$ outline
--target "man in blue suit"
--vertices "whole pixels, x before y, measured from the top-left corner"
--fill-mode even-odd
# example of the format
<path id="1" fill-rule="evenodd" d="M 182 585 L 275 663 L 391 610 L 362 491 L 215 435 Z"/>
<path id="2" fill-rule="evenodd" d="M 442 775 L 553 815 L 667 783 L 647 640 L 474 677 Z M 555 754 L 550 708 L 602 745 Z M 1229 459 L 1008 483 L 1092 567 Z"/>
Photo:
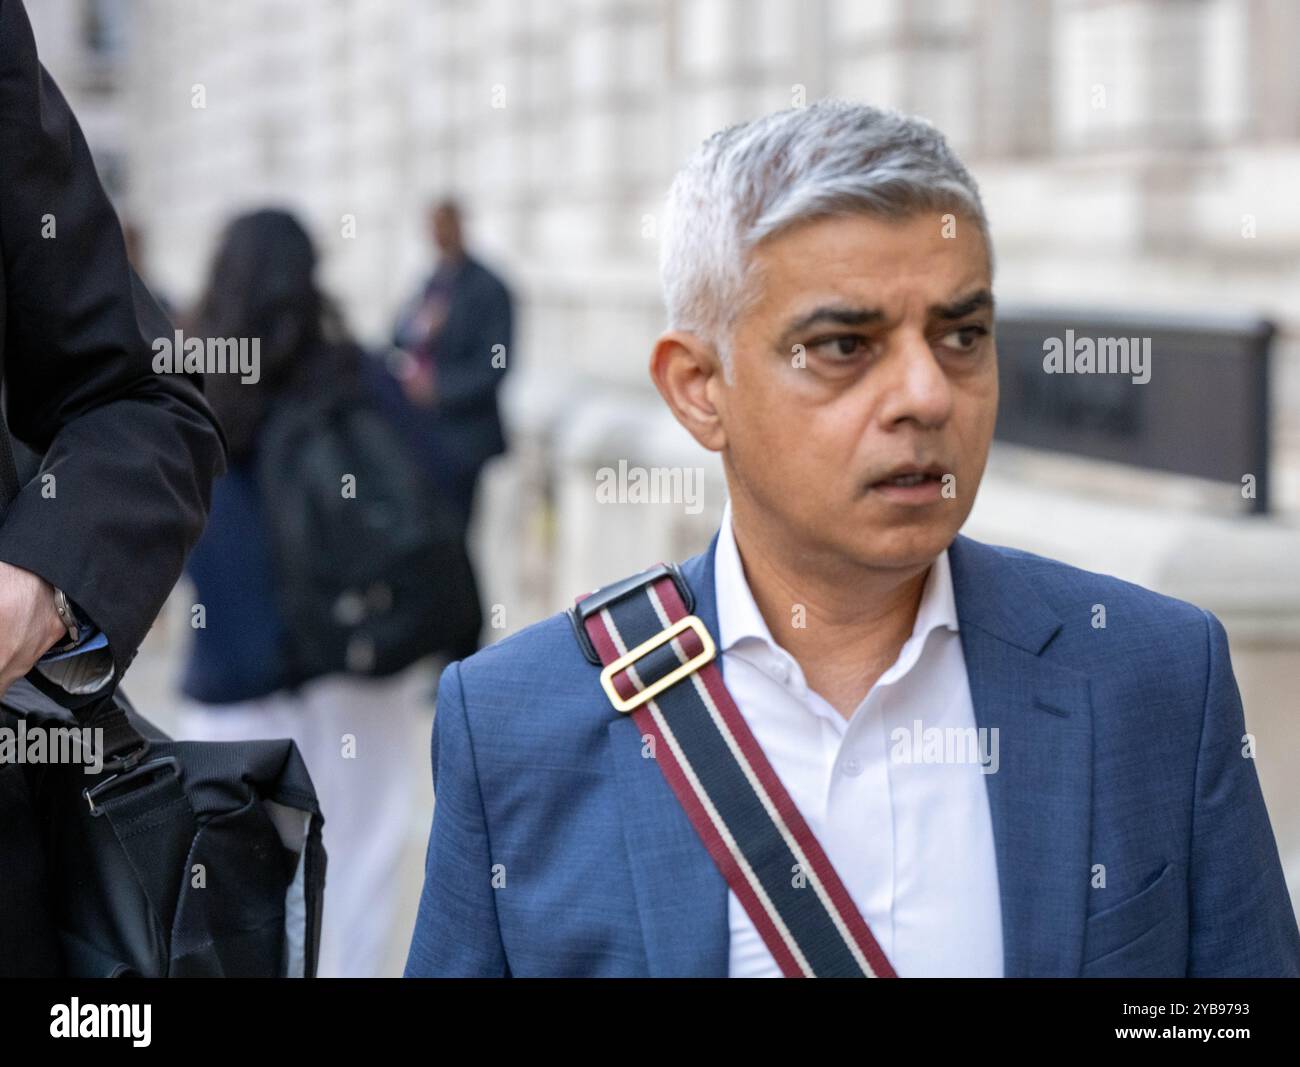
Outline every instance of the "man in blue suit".
<path id="1" fill-rule="evenodd" d="M 604 591 L 579 626 L 608 647 L 584 650 L 567 617 L 560 614 L 449 667 L 442 679 L 432 745 L 436 798 L 422 901 L 406 970 L 409 976 L 736 976 L 816 973 L 825 944 L 806 934 L 753 841 L 775 826 L 774 850 L 796 856 L 790 898 L 809 901 L 808 876 L 863 973 L 909 976 L 1294 976 L 1300 973 L 1300 940 L 1255 771 L 1223 628 L 1210 613 L 1111 578 L 959 536 L 984 469 L 998 401 L 990 242 L 977 186 L 935 129 L 915 118 L 828 101 L 716 133 L 678 175 L 669 198 L 661 267 L 671 327 L 654 346 L 650 374 L 678 420 L 724 463 L 730 500 L 714 543 L 650 592 Z M 653 669 L 638 639 L 692 608 L 702 634 L 677 631 L 673 676 Z M 691 760 L 692 713 L 732 736 L 719 761 Z M 617 705 L 662 683 L 668 686 L 627 715 Z M 640 608 L 651 627 L 623 641 Z M 616 672 L 605 686 L 591 652 Z"/>

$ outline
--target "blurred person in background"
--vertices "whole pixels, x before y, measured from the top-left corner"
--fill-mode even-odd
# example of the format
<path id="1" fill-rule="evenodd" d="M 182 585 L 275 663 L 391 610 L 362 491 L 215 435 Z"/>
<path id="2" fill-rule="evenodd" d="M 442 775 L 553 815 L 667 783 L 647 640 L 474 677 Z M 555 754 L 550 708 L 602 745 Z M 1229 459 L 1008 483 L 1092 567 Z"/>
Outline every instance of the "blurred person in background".
<path id="1" fill-rule="evenodd" d="M 399 316 L 394 333 L 393 376 L 401 391 L 389 389 L 390 407 L 429 475 L 465 527 L 469 526 L 478 479 L 486 462 L 506 449 L 497 396 L 507 366 L 513 327 L 512 296 L 503 281 L 466 250 L 461 207 L 449 198 L 433 203 L 428 216 L 429 234 L 438 256 L 436 269 Z M 450 650 L 452 660 L 474 652 L 476 643 Z"/>
<path id="2" fill-rule="evenodd" d="M 233 220 L 220 243 L 191 331 L 204 338 L 259 339 L 261 364 L 255 384 L 232 374 L 210 377 L 210 399 L 228 436 L 231 468 L 215 487 L 209 524 L 187 567 L 203 612 L 184 666 L 181 688 L 187 699 L 178 733 L 183 738 L 218 740 L 290 737 L 297 742 L 314 780 L 324 815 L 324 842 L 329 856 L 319 975 L 363 977 L 378 975 L 400 903 L 392 875 L 407 839 L 408 814 L 418 781 L 420 750 L 410 742 L 422 718 L 418 678 L 407 670 L 382 678 L 309 667 L 293 655 L 294 637 L 315 620 L 285 616 L 283 556 L 277 538 L 289 501 L 267 498 L 267 472 L 258 459 L 284 410 L 305 397 L 361 390 L 359 351 L 349 338 L 338 312 L 315 282 L 317 256 L 308 234 L 292 215 L 279 210 L 261 210 Z M 304 559 L 323 556 L 330 531 L 316 528 L 295 547 Z"/>

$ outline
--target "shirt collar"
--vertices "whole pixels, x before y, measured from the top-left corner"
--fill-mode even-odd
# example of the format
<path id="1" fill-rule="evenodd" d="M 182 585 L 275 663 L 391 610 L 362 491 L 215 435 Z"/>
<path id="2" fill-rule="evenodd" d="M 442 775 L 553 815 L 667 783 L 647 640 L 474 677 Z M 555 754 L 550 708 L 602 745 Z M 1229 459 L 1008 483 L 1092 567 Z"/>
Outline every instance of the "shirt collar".
<path id="1" fill-rule="evenodd" d="M 746 579 L 733 532 L 731 507 L 729 499 L 724 508 L 714 560 L 715 584 L 720 651 L 725 651 L 748 638 L 760 640 L 774 651 L 780 650 L 758 608 Z M 920 602 L 909 645 L 920 645 L 932 630 L 943 627 L 955 632 L 959 629 L 948 550 L 944 549 L 936 558 L 930 569 Z"/>

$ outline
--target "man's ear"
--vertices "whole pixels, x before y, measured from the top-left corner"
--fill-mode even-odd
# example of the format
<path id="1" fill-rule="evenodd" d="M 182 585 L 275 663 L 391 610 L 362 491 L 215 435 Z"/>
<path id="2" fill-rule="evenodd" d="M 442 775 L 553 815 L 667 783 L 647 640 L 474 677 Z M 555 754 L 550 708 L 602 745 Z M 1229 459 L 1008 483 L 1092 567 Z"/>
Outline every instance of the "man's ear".
<path id="1" fill-rule="evenodd" d="M 663 334 L 656 342 L 650 359 L 650 374 L 657 388 L 677 419 L 703 447 L 712 451 L 721 451 L 727 443 L 717 403 L 719 390 L 726 388 L 722 364 L 716 348 L 692 332 L 674 330 Z"/>

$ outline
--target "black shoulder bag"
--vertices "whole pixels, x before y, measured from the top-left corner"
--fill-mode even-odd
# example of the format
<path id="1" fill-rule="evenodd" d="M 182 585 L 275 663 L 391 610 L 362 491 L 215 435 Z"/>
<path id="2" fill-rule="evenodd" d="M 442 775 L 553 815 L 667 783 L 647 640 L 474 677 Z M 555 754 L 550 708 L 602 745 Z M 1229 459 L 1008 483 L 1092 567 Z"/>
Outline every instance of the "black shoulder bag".
<path id="1" fill-rule="evenodd" d="M 294 741 L 175 742 L 139 715 L 114 685 L 104 699 L 70 713 L 23 679 L 0 696 L 0 976 L 142 976 L 315 977 L 326 861 L 321 838 L 322 817 L 310 777 Z M 20 488 L 6 427 L 0 415 L 0 503 L 6 511 Z"/>

